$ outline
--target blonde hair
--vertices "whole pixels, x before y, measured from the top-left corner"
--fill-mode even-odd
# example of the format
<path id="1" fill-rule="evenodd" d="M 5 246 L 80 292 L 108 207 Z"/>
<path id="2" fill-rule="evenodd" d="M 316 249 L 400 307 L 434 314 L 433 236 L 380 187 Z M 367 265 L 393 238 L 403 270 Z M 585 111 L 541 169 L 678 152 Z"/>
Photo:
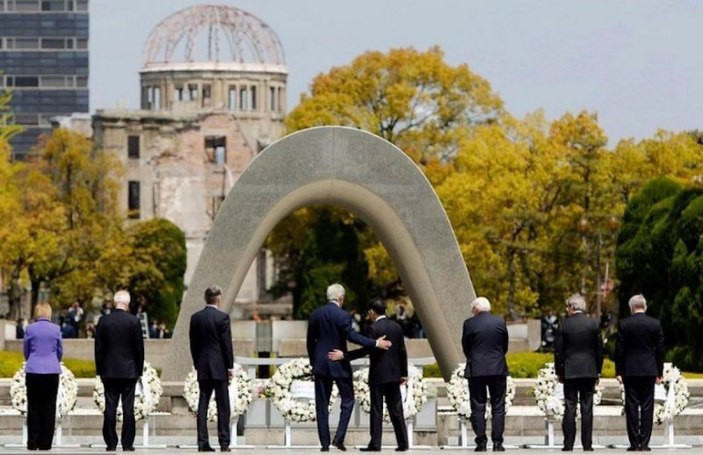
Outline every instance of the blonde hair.
<path id="1" fill-rule="evenodd" d="M 44 318 L 51 319 L 52 314 L 52 310 L 51 305 L 45 302 L 37 304 L 34 309 L 34 316 L 35 320 L 40 318 Z"/>

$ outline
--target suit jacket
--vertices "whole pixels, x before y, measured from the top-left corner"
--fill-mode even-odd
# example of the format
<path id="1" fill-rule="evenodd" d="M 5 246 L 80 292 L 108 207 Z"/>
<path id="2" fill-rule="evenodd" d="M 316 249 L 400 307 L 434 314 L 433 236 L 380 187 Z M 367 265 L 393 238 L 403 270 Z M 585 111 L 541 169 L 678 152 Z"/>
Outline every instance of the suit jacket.
<path id="1" fill-rule="evenodd" d="M 328 302 L 327 304 L 314 310 L 310 316 L 307 334 L 307 351 L 314 375 L 325 376 L 336 378 L 350 378 L 352 374 L 347 352 L 347 340 L 367 348 L 376 347 L 376 340 L 362 336 L 352 329 L 352 317 L 334 302 Z M 328 353 L 336 349 L 343 351 L 345 355 L 343 361 L 332 361 L 327 358 Z"/>
<path id="2" fill-rule="evenodd" d="M 230 316 L 226 313 L 212 306 L 207 307 L 193 314 L 190 321 L 190 347 L 193 364 L 197 372 L 198 380 L 228 380 L 228 370 L 233 368 L 234 362 Z"/>
<path id="3" fill-rule="evenodd" d="M 365 348 L 360 349 L 349 352 L 348 357 L 349 361 L 362 357 L 366 355 L 370 355 L 370 364 L 368 381 L 370 385 L 376 385 L 390 383 L 400 383 L 401 378 L 408 376 L 408 366 L 407 353 L 404 341 L 403 329 L 398 323 L 386 317 L 377 320 L 367 328 L 367 335 L 374 339 L 378 338 L 385 335 L 387 340 L 391 341 L 392 345 L 388 350 Z"/>
<path id="4" fill-rule="evenodd" d="M 466 360 L 465 377 L 496 376 L 508 376 L 508 370 L 505 358 L 508 348 L 508 334 L 505 322 L 501 317 L 495 316 L 487 312 L 481 312 L 465 321 L 463 326 L 462 345 Z"/>
<path id="5" fill-rule="evenodd" d="M 661 325 L 658 320 L 643 313 L 637 313 L 619 321 L 618 326 L 616 350 L 616 373 L 622 377 L 637 376 L 662 376 L 664 359 L 664 337 Z"/>
<path id="6" fill-rule="evenodd" d="M 580 312 L 562 320 L 558 328 L 554 345 L 555 350 L 554 354 L 556 375 L 564 379 L 589 378 L 597 378 L 601 372 L 604 356 L 603 345 L 598 322 Z"/>
<path id="7" fill-rule="evenodd" d="M 140 322 L 138 318 L 120 309 L 116 309 L 109 314 L 102 316 L 96 328 L 95 337 L 96 374 L 104 378 L 138 379 L 142 375 L 144 363 L 144 349 L 143 336 Z"/>
<path id="8" fill-rule="evenodd" d="M 63 353 L 61 331 L 59 326 L 51 322 L 48 319 L 42 318 L 27 326 L 23 343 L 24 356 L 27 362 L 25 368 L 26 373 L 45 374 L 60 374 L 61 370 L 60 363 Z"/>

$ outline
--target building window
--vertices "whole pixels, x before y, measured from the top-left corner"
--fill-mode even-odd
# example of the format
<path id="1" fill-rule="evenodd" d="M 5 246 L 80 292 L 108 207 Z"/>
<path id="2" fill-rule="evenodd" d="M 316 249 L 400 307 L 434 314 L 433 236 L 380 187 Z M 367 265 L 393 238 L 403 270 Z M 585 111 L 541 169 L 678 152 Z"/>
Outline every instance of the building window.
<path id="1" fill-rule="evenodd" d="M 14 85 L 16 87 L 39 87 L 39 77 L 35 76 L 15 76 Z"/>
<path id="2" fill-rule="evenodd" d="M 211 103 L 211 85 L 209 84 L 203 84 L 202 87 L 202 107 L 209 107 Z"/>
<path id="3" fill-rule="evenodd" d="M 128 218 L 133 219 L 140 219 L 140 181 L 128 181 Z"/>
<path id="4" fill-rule="evenodd" d="M 272 112 L 276 112 L 277 110 L 277 102 L 276 91 L 276 87 L 269 87 L 269 111 Z"/>
<path id="5" fill-rule="evenodd" d="M 76 10 L 79 11 L 84 12 L 88 11 L 88 0 L 78 0 L 76 6 Z"/>
<path id="6" fill-rule="evenodd" d="M 228 109 L 231 111 L 236 111 L 237 105 L 237 90 L 236 86 L 229 86 L 228 95 Z"/>
<path id="7" fill-rule="evenodd" d="M 183 101 L 184 93 L 184 91 L 183 86 L 176 86 L 174 89 L 173 97 L 175 101 Z"/>
<path id="8" fill-rule="evenodd" d="M 248 110 L 248 91 L 246 87 L 240 87 L 239 94 L 239 109 L 240 111 L 244 111 Z"/>
<path id="9" fill-rule="evenodd" d="M 188 88 L 189 100 L 197 100 L 198 98 L 198 88 L 197 84 L 188 84 Z"/>
<path id="10" fill-rule="evenodd" d="M 251 86 L 250 88 L 251 108 L 252 112 L 257 110 L 257 87 L 255 86 Z"/>
<path id="11" fill-rule="evenodd" d="M 156 86 L 147 87 L 147 110 L 158 110 L 160 107 L 160 87 Z"/>
<path id="12" fill-rule="evenodd" d="M 129 135 L 128 138 L 128 158 L 133 159 L 139 159 L 140 155 L 140 137 L 137 135 Z"/>
<path id="13" fill-rule="evenodd" d="M 211 163 L 221 165 L 227 163 L 226 137 L 222 136 L 207 136 L 205 139 L 205 149 L 208 160 Z"/>
<path id="14" fill-rule="evenodd" d="M 34 12 L 40 10 L 40 6 L 38 0 L 15 0 L 15 11 L 20 12 Z M 12 5 L 10 2 L 10 7 Z"/>

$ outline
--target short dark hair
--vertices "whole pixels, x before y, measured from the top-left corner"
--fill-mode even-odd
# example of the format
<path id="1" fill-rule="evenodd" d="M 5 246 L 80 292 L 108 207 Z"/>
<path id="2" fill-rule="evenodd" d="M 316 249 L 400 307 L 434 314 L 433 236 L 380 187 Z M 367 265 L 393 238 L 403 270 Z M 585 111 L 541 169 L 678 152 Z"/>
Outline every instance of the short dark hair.
<path id="1" fill-rule="evenodd" d="M 205 292 L 205 300 L 207 304 L 212 304 L 216 303 L 217 296 L 218 297 L 222 295 L 222 290 L 219 286 L 215 285 L 212 285 L 207 288 Z"/>
<path id="2" fill-rule="evenodd" d="M 372 300 L 369 304 L 369 309 L 378 315 L 385 315 L 386 313 L 386 306 L 384 302 L 379 298 L 377 298 Z"/>

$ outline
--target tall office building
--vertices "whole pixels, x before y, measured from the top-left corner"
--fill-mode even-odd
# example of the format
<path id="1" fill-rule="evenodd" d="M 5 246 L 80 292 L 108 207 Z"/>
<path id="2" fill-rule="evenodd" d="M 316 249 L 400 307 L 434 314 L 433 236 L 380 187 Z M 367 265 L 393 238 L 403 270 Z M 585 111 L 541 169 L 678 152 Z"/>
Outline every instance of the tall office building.
<path id="1" fill-rule="evenodd" d="M 89 92 L 88 88 L 89 56 L 88 48 L 89 28 L 88 0 L 0 0 L 0 89 L 4 88 L 12 91 L 11 107 L 15 122 L 23 126 L 25 131 L 11 140 L 15 159 L 23 159 L 36 143 L 39 135 L 51 131 L 50 119 L 55 116 L 80 112 L 87 113 L 89 109 Z"/>

